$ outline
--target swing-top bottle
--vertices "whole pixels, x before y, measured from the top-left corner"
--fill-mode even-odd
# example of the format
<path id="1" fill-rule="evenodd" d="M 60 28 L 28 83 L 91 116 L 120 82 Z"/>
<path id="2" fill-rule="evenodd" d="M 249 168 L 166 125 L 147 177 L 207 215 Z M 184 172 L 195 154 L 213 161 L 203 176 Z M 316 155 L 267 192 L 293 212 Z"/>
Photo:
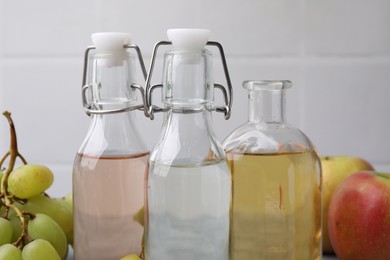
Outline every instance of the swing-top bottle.
<path id="1" fill-rule="evenodd" d="M 146 74 L 139 48 L 135 45 L 129 43 L 130 35 L 123 33 L 96 33 L 91 36 L 95 45 L 86 49 L 82 94 L 84 109 L 91 119 L 91 123 L 86 137 L 79 150 L 74 163 L 73 182 L 74 214 L 74 259 L 79 260 L 83 259 L 116 260 L 130 253 L 141 254 L 144 229 L 143 222 L 145 175 L 148 151 L 138 133 L 134 119 L 136 110 L 143 108 L 144 104 L 138 104 L 137 96 L 144 97 L 142 88 L 135 84 L 137 80 L 135 69 L 137 60 L 133 52 L 137 50 L 138 60 L 146 78 Z"/>
<path id="2" fill-rule="evenodd" d="M 165 115 L 161 136 L 151 153 L 148 165 L 147 189 L 146 250 L 146 260 L 195 260 L 202 259 L 229 260 L 229 217 L 231 197 L 231 178 L 225 154 L 220 144 L 216 139 L 212 129 L 211 112 L 217 109 L 224 112 L 227 119 L 230 113 L 230 102 L 225 106 L 217 108 L 213 106 L 213 97 L 215 85 L 213 81 L 211 52 L 205 46 L 217 46 L 223 55 L 222 46 L 215 42 L 208 42 L 209 31 L 200 29 L 173 29 L 168 31 L 169 42 L 160 42 L 156 45 L 152 63 L 152 69 L 157 48 L 162 45 L 168 45 L 173 48 L 165 53 L 164 60 L 163 80 L 162 84 L 150 86 L 151 69 L 148 74 L 146 97 L 150 116 L 154 117 L 154 112 L 164 111 Z M 162 101 L 165 107 L 159 108 L 151 104 L 151 98 L 152 90 L 158 87 L 162 87 Z M 227 101 L 231 96 L 231 85 L 227 91 L 223 88 Z"/>

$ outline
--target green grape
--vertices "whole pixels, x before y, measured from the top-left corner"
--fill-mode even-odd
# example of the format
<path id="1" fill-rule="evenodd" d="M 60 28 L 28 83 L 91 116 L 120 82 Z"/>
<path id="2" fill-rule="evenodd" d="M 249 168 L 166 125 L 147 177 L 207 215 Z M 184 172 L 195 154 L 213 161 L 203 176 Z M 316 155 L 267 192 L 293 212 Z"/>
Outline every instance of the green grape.
<path id="1" fill-rule="evenodd" d="M 138 255 L 134 254 L 130 254 L 125 256 L 121 258 L 119 259 L 121 260 L 141 260 L 141 259 Z"/>
<path id="2" fill-rule="evenodd" d="M 31 198 L 22 206 L 24 210 L 36 214 L 40 213 L 47 215 L 53 219 L 63 230 L 66 236 L 73 232 L 73 214 L 71 210 L 55 199 L 52 199 L 45 196 L 39 195 Z"/>
<path id="3" fill-rule="evenodd" d="M 18 239 L 22 232 L 21 224 L 19 217 L 17 216 L 15 211 L 11 208 L 9 210 L 8 216 L 9 218 L 13 229 L 11 242 L 13 243 L 14 242 Z M 14 203 L 14 205 L 18 205 L 18 203 Z"/>
<path id="4" fill-rule="evenodd" d="M 20 250 L 18 248 L 11 244 L 6 244 L 1 246 L 0 247 L 0 259 L 3 260 L 22 260 L 22 254 Z"/>
<path id="5" fill-rule="evenodd" d="M 74 231 L 72 231 L 66 234 L 66 235 L 68 243 L 69 244 L 72 246 L 73 246 L 74 238 Z"/>
<path id="6" fill-rule="evenodd" d="M 13 230 L 11 222 L 9 220 L 2 217 L 0 217 L 0 246 L 4 245 L 5 244 L 11 243 L 11 241 L 13 234 Z"/>
<path id="7" fill-rule="evenodd" d="M 60 198 L 54 198 L 55 202 L 56 201 L 65 207 L 72 212 L 73 212 L 73 207 L 71 203 L 72 202 L 70 202 L 65 198 L 67 197 L 62 197 Z"/>
<path id="8" fill-rule="evenodd" d="M 73 196 L 72 192 L 68 193 L 64 198 L 65 202 L 68 204 L 71 209 L 73 209 Z"/>
<path id="9" fill-rule="evenodd" d="M 56 250 L 59 256 L 62 258 L 66 255 L 68 246 L 65 234 L 61 227 L 51 218 L 47 215 L 37 213 L 34 218 L 30 219 L 28 226 L 28 233 L 32 239 L 42 239 L 46 240 L 51 243 L 51 244 Z"/>
<path id="10" fill-rule="evenodd" d="M 31 164 L 27 164 L 19 167 L 13 170 L 9 176 L 8 183 L 9 191 L 17 197 L 22 198 L 30 198 L 37 195 L 42 193 L 52 185 L 54 178 L 53 174 L 50 169 L 45 166 L 41 165 Z"/>
<path id="11" fill-rule="evenodd" d="M 13 230 L 13 234 L 11 242 L 13 243 L 14 242 L 19 238 L 22 233 L 21 223 L 19 218 L 17 216 L 9 218 L 12 225 Z"/>
<path id="12" fill-rule="evenodd" d="M 29 243 L 23 248 L 22 252 L 22 256 L 23 260 L 61 260 L 61 259 L 54 247 L 47 241 L 43 239 L 36 239 Z"/>
<path id="13" fill-rule="evenodd" d="M 144 217 L 145 211 L 143 206 L 142 208 L 140 208 L 134 216 L 133 219 L 141 225 L 144 226 Z"/>
<path id="14" fill-rule="evenodd" d="M 72 213 L 73 215 L 73 206 L 72 193 L 70 193 L 65 196 L 66 197 L 57 198 L 53 199 L 55 200 L 62 204 L 63 206 L 68 208 Z M 69 244 L 72 245 L 73 245 L 73 230 L 70 232 L 66 233 L 66 237 Z"/>
<path id="15" fill-rule="evenodd" d="M 66 207 L 70 210 L 73 211 L 73 202 L 72 193 L 68 193 L 66 196 L 59 198 L 55 198 L 55 200 L 56 200 Z"/>

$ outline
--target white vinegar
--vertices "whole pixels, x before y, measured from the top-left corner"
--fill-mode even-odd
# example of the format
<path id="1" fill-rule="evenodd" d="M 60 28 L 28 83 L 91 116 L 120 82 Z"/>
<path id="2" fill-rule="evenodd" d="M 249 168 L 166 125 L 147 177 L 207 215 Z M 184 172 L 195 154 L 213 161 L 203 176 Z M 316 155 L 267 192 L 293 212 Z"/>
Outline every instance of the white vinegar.
<path id="1" fill-rule="evenodd" d="M 197 260 L 201 259 L 224 260 L 229 260 L 229 218 L 231 186 L 230 173 L 226 161 L 217 161 L 212 164 L 193 166 L 178 166 L 158 164 L 151 161 L 148 179 L 148 224 L 146 248 L 146 260 Z"/>

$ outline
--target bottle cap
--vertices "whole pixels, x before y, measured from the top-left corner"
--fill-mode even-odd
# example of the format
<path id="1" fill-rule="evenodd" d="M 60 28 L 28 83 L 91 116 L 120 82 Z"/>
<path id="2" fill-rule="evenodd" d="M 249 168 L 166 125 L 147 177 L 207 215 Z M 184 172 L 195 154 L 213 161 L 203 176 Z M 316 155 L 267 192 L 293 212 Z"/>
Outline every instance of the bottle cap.
<path id="1" fill-rule="evenodd" d="M 210 35 L 210 31 L 206 29 L 168 29 L 167 32 L 168 39 L 172 42 L 172 44 L 176 49 L 193 50 L 200 50 L 204 48 L 207 43 L 208 40 Z"/>
<path id="2" fill-rule="evenodd" d="M 101 64 L 110 67 L 114 67 L 121 66 L 123 61 L 128 57 L 126 49 L 125 50 L 124 45 L 130 44 L 131 37 L 129 33 L 113 32 L 98 32 L 100 33 L 95 33 L 91 35 L 92 40 L 94 44 L 97 54 L 101 54 L 104 59 Z"/>
<path id="3" fill-rule="evenodd" d="M 129 33 L 113 32 L 100 32 L 98 33 L 93 33 L 91 36 L 93 43 L 95 47 L 98 52 L 114 52 L 124 50 L 123 46 L 127 44 L 130 44 L 131 40 L 131 36 Z"/>

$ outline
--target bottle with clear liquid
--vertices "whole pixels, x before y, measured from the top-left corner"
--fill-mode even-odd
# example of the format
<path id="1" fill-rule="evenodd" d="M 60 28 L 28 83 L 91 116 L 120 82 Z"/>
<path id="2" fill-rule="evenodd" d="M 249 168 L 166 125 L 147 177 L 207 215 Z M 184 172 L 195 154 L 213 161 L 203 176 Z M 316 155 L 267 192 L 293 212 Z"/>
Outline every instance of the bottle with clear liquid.
<path id="1" fill-rule="evenodd" d="M 143 89 L 136 84 L 135 57 L 129 49 L 133 49 L 137 51 L 140 64 L 146 78 L 146 73 L 139 48 L 135 45 L 129 44 L 130 35 L 123 33 L 97 33 L 92 35 L 94 46 L 87 48 L 85 58 L 83 85 L 83 96 L 84 109 L 91 119 L 91 123 L 87 135 L 78 152 L 74 163 L 73 178 L 74 222 L 74 259 L 116 260 L 130 253 L 141 254 L 143 247 L 143 236 L 144 232 L 143 221 L 145 181 L 145 175 L 149 153 L 139 134 L 134 121 L 135 109 L 142 109 L 145 105 L 137 105 L 137 91 L 141 91 L 142 100 L 144 100 Z"/>
<path id="2" fill-rule="evenodd" d="M 231 98 L 231 84 L 227 92 L 221 85 L 214 85 L 212 79 L 212 61 L 211 52 L 205 48 L 206 44 L 219 47 L 224 61 L 222 46 L 215 42 L 208 42 L 209 31 L 200 29 L 173 29 L 168 31 L 169 42 L 162 41 L 157 44 L 153 55 L 151 69 L 148 74 L 146 99 L 149 109 L 149 114 L 152 119 L 156 111 L 165 111 L 165 116 L 161 136 L 157 144 L 151 152 L 148 167 L 147 183 L 146 234 L 146 260 L 197 260 L 201 259 L 224 260 L 229 260 L 229 246 L 231 191 L 231 178 L 225 154 L 220 144 L 216 139 L 213 133 L 211 118 L 211 112 L 215 110 L 224 112 L 227 119 L 230 114 L 230 101 L 227 95 Z M 172 49 L 165 53 L 163 79 L 163 83 L 150 86 L 150 79 L 157 49 L 160 45 L 172 45 Z M 223 107 L 213 107 L 213 94 L 215 86 L 224 90 L 227 105 Z M 151 98 L 152 90 L 157 87 L 162 87 L 162 96 L 163 108 L 159 108 L 151 104 Z M 228 84 L 230 84 L 228 73 L 226 73 Z"/>
<path id="3" fill-rule="evenodd" d="M 285 119 L 285 93 L 292 83 L 288 81 L 246 81 L 243 85 L 249 92 L 249 121 L 232 132 L 223 142 L 223 146 L 227 154 L 233 180 L 232 216 L 231 249 L 232 260 L 265 259 L 269 260 L 276 259 L 306 260 L 321 259 L 322 254 L 321 243 L 321 223 L 322 219 L 321 206 L 321 170 L 319 157 L 314 147 L 308 138 L 299 130 L 288 124 Z"/>

